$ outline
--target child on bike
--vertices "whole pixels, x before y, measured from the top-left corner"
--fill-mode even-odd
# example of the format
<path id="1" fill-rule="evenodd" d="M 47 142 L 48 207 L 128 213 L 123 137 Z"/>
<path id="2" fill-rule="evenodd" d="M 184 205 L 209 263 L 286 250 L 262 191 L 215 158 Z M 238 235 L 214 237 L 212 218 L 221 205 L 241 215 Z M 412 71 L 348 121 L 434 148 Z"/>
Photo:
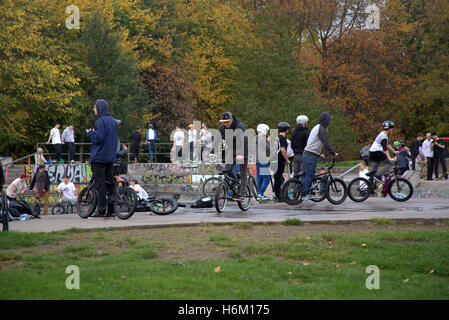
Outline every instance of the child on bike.
<path id="1" fill-rule="evenodd" d="M 57 190 L 58 194 L 63 194 L 62 202 L 69 202 L 73 204 L 76 204 L 78 196 L 76 189 L 73 183 L 69 181 L 69 179 L 68 175 L 65 175 L 62 182 L 58 185 Z"/>
<path id="2" fill-rule="evenodd" d="M 370 160 L 372 164 L 372 170 L 366 175 L 371 178 L 374 176 L 379 180 L 381 180 L 385 173 L 389 171 L 392 167 L 396 157 L 391 158 L 389 151 L 393 152 L 395 154 L 399 153 L 389 144 L 388 137 L 392 132 L 395 125 L 393 121 L 388 120 L 383 122 L 383 130 L 380 132 L 371 146 L 370 151 Z M 380 163 L 384 163 L 385 165 L 378 175 L 377 173 Z"/>

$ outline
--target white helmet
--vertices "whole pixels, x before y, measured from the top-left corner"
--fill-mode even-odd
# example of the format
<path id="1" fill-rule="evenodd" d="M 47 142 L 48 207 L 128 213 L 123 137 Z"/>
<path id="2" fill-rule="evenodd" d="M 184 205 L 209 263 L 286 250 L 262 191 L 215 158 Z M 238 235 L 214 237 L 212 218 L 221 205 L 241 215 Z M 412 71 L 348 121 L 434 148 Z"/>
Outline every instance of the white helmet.
<path id="1" fill-rule="evenodd" d="M 265 124 L 259 124 L 257 127 L 257 132 L 260 132 L 264 134 L 264 135 L 268 135 L 267 134 L 269 130 L 269 126 Z"/>
<path id="2" fill-rule="evenodd" d="M 309 120 L 307 116 L 303 115 L 299 115 L 296 119 L 297 124 L 304 125 L 302 124 L 308 123 L 308 119 Z"/>

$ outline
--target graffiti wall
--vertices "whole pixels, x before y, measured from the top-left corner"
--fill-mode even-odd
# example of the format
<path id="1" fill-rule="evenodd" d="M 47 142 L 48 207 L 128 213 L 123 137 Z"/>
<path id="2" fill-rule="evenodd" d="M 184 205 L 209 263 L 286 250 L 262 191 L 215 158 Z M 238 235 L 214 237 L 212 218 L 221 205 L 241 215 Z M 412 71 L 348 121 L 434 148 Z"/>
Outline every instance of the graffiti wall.
<path id="1" fill-rule="evenodd" d="M 90 165 L 86 164 L 47 164 L 46 169 L 49 175 L 51 185 L 52 184 L 58 184 L 63 181 L 63 177 L 67 174 L 69 176 L 69 180 L 75 184 L 79 184 L 88 183 L 92 175 L 91 169 Z M 34 165 L 27 165 L 25 167 L 25 171 L 31 178 L 37 170 L 38 166 Z"/>

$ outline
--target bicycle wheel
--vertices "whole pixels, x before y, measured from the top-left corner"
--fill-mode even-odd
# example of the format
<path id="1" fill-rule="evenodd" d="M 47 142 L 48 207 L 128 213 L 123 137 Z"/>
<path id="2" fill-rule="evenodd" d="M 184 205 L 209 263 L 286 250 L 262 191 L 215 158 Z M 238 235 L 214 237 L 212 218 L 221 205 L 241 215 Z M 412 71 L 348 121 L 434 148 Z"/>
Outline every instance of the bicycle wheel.
<path id="1" fill-rule="evenodd" d="M 162 198 L 160 199 L 155 199 L 151 201 L 150 206 L 151 211 L 156 214 L 161 215 L 167 215 L 172 213 L 176 211 L 178 207 L 178 206 L 177 202 L 173 199 L 169 198 Z"/>
<path id="2" fill-rule="evenodd" d="M 137 194 L 133 188 L 129 187 L 118 187 L 116 192 L 115 215 L 120 219 L 125 220 L 131 217 L 134 213 L 137 207 L 138 199 Z"/>
<path id="3" fill-rule="evenodd" d="M 369 189 L 370 189 L 368 180 L 364 178 L 359 177 L 354 179 L 349 183 L 348 188 L 348 195 L 351 200 L 355 202 L 362 202 L 366 200 L 370 195 L 370 193 Z"/>
<path id="4" fill-rule="evenodd" d="M 246 189 L 247 189 L 244 195 L 245 199 L 246 200 L 242 202 L 238 202 L 238 206 L 242 211 L 246 211 L 250 209 L 252 202 L 253 194 L 252 196 L 251 188 L 248 184 L 246 187 Z"/>
<path id="5" fill-rule="evenodd" d="M 206 179 L 203 184 L 202 189 L 204 197 L 214 197 L 219 184 L 222 182 L 222 179 L 218 177 L 211 177 L 207 179 Z"/>
<path id="6" fill-rule="evenodd" d="M 326 195 L 327 181 L 323 180 L 321 177 L 314 177 L 311 188 L 311 192 L 315 196 L 310 199 L 314 202 L 320 202 L 326 199 Z"/>
<path id="7" fill-rule="evenodd" d="M 91 187 L 87 187 L 85 188 L 81 191 L 77 201 L 78 211 L 79 216 L 82 218 L 87 218 L 92 215 L 95 211 L 98 203 L 98 194 L 96 190 L 92 185 Z"/>
<path id="8" fill-rule="evenodd" d="M 257 183 L 253 175 L 248 175 L 248 184 L 250 187 L 251 193 L 254 198 L 257 199 L 258 191 Z"/>
<path id="9" fill-rule="evenodd" d="M 296 205 L 302 202 L 301 191 L 302 193 L 302 181 L 299 179 L 295 178 L 291 178 L 284 182 L 284 183 L 281 188 L 281 192 L 282 198 L 287 204 L 292 205 Z"/>
<path id="10" fill-rule="evenodd" d="M 58 215 L 63 214 L 65 213 L 65 209 L 63 205 L 58 203 L 59 204 L 55 204 L 52 208 L 52 215 Z"/>
<path id="11" fill-rule="evenodd" d="M 330 180 L 327 182 L 326 191 L 326 197 L 331 204 L 337 205 L 343 203 L 347 197 L 347 188 L 346 183 L 342 180 L 338 178 Z"/>
<path id="12" fill-rule="evenodd" d="M 413 186 L 412 185 L 407 179 L 399 177 L 396 177 L 391 180 L 388 187 L 388 192 L 391 198 L 395 200 L 396 201 L 403 202 L 408 200 L 412 197 L 414 190 Z"/>
<path id="13" fill-rule="evenodd" d="M 217 188 L 214 200 L 216 210 L 218 213 L 222 213 L 226 207 L 228 198 L 228 187 L 226 183 L 227 182 L 221 182 Z"/>

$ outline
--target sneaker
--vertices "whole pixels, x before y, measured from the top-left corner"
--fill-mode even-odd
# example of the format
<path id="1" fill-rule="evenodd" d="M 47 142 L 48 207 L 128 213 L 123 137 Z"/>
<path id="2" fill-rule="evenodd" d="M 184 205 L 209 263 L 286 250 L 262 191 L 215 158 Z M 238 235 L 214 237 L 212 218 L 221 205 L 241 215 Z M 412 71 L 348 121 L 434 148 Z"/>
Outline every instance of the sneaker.
<path id="1" fill-rule="evenodd" d="M 264 195 L 260 198 L 264 201 L 272 200 L 270 198 Z"/>

